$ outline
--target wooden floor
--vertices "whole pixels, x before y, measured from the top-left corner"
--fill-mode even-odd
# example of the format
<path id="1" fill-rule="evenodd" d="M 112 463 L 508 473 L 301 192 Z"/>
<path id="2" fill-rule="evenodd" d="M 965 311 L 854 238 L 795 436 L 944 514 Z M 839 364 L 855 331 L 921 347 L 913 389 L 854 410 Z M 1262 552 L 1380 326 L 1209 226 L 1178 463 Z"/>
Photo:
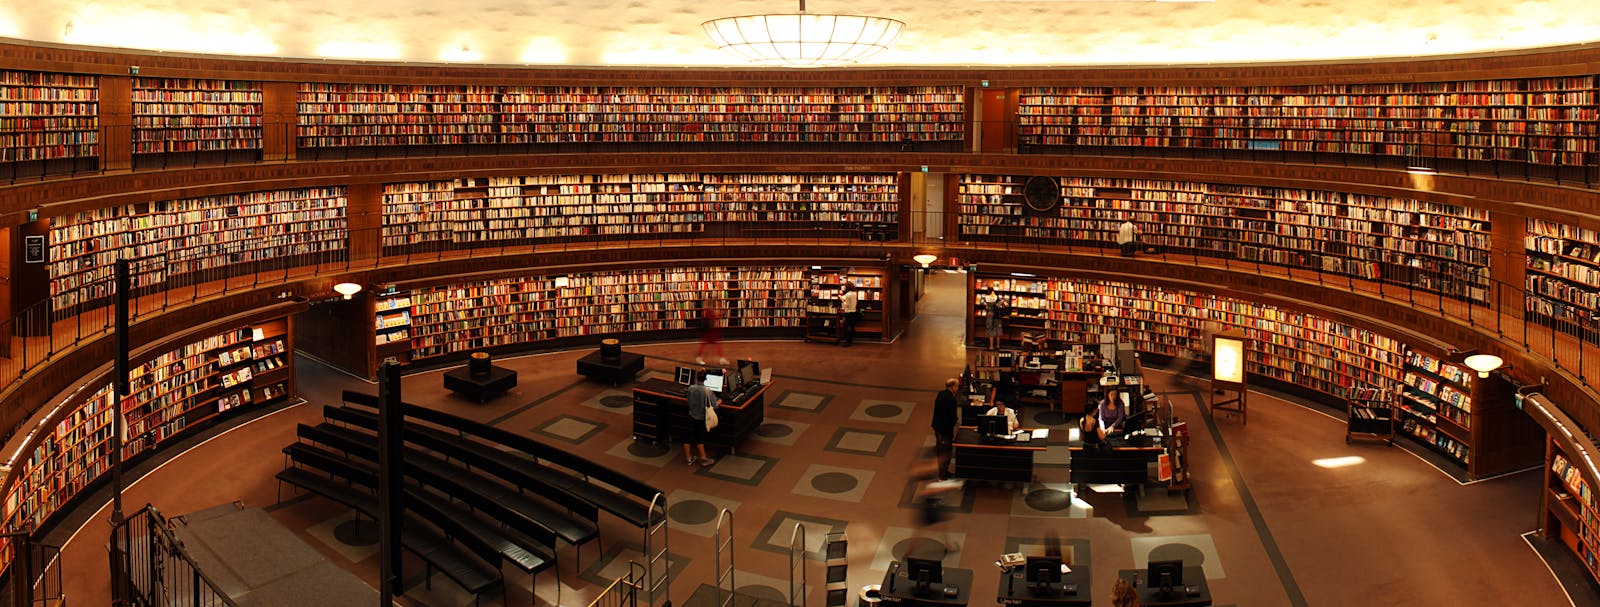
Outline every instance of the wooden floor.
<path id="1" fill-rule="evenodd" d="M 682 453 L 632 442 L 626 390 L 582 381 L 572 372 L 580 351 L 501 360 L 520 373 L 520 385 L 509 394 L 479 406 L 444 393 L 438 371 L 406 377 L 404 397 L 557 444 L 644 479 L 668 492 L 674 569 L 670 595 L 679 605 L 704 584 L 716 585 L 717 560 L 711 536 L 717 510 L 732 511 L 734 585 L 752 597 L 783 600 L 789 582 L 787 549 L 796 521 L 815 539 L 836 526 L 847 533 L 850 593 L 880 581 L 889 561 L 913 549 L 977 572 L 972 605 L 986 605 L 999 584 L 993 561 L 1004 552 L 1035 549 L 1048 534 L 1058 534 L 1078 561 L 1093 564 L 1093 597 L 1106 602 L 1116 570 L 1136 568 L 1152 556 L 1203 562 L 1217 605 L 1566 605 L 1569 598 L 1522 536 L 1537 525 L 1540 474 L 1533 470 L 1464 486 L 1404 450 L 1377 443 L 1346 445 L 1343 421 L 1269 395 L 1252 396 L 1249 425 L 1205 414 L 1200 402 L 1208 392 L 1163 372 L 1149 375 L 1192 428 L 1195 489 L 1187 502 L 1152 492 L 1142 500 L 1116 493 L 1087 493 L 1074 498 L 1065 491 L 1064 425 L 1057 425 L 1034 484 L 1012 487 L 972 484 L 947 502 L 958 511 L 936 526 L 922 528 L 909 497 L 908 469 L 928 453 L 931 401 L 944 380 L 963 368 L 964 277 L 935 274 L 908 332 L 891 344 L 860 343 L 850 348 L 786 341 L 728 343 L 729 357 L 755 357 L 776 374 L 761 434 L 708 469 L 684 465 Z M 274 507 L 281 448 L 294 440 L 294 424 L 320 421 L 320 405 L 337 402 L 339 390 L 375 387 L 300 359 L 300 389 L 309 403 L 269 415 L 195 448 L 133 484 L 124 500 L 130 511 L 150 501 L 172 516 L 236 501 L 265 507 L 332 560 L 371 580 L 376 579 L 376 549 L 337 540 L 351 536 L 346 510 L 318 498 L 297 498 Z M 585 605 L 638 548 L 640 532 L 602 514 L 602 544 L 560 551 L 559 575 L 542 574 L 534 591 L 539 604 Z M 66 591 L 72 605 L 107 605 L 106 512 L 102 510 L 64 548 Z M 664 374 L 695 357 L 695 343 L 624 347 L 647 356 L 647 373 Z M 441 577 L 427 591 L 411 570 L 410 604 L 452 606 L 472 603 Z M 810 560 L 808 605 L 823 605 L 821 563 Z M 529 603 L 527 577 L 512 571 L 509 604 Z M 1024 426 L 1058 421 L 1034 409 L 1023 412 Z"/>

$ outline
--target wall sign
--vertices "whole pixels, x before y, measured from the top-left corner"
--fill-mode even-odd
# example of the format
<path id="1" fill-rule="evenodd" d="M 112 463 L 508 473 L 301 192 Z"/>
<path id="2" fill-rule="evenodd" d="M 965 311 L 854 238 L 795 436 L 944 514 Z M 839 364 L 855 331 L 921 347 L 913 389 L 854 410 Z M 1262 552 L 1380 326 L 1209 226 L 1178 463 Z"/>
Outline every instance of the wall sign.
<path id="1" fill-rule="evenodd" d="M 46 260 L 46 237 L 42 235 L 25 236 L 25 263 L 44 263 Z"/>

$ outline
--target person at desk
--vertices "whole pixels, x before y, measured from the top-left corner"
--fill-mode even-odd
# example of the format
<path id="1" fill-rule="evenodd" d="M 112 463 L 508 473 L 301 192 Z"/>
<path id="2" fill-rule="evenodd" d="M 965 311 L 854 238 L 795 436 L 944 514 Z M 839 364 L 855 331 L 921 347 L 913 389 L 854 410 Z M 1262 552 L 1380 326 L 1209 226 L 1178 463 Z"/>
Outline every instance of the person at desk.
<path id="1" fill-rule="evenodd" d="M 688 436 L 683 437 L 683 447 L 687 464 L 691 465 L 710 466 L 715 463 L 715 459 L 708 456 L 704 442 L 707 431 L 705 425 L 706 411 L 718 404 L 718 396 L 705 384 L 706 374 L 703 370 L 697 373 L 697 382 L 686 390 L 688 415 L 691 419 Z M 691 446 L 697 447 L 699 455 L 698 461 L 692 454 Z"/>
<path id="2" fill-rule="evenodd" d="M 1140 601 L 1138 594 L 1136 590 L 1131 583 L 1124 579 L 1118 578 L 1114 584 L 1112 590 L 1112 603 L 1113 607 L 1139 607 Z"/>
<path id="3" fill-rule="evenodd" d="M 1083 428 L 1086 442 L 1104 442 L 1107 437 L 1121 433 L 1125 429 L 1126 417 L 1121 398 L 1116 390 L 1108 390 L 1092 415 L 1086 415 L 1084 419 L 1085 424 Z"/>
<path id="4" fill-rule="evenodd" d="M 1004 400 L 997 398 L 993 407 L 989 408 L 985 414 L 990 416 L 1003 415 L 1007 418 L 1007 434 L 1015 433 L 1019 425 L 1015 410 L 1006 406 Z"/>

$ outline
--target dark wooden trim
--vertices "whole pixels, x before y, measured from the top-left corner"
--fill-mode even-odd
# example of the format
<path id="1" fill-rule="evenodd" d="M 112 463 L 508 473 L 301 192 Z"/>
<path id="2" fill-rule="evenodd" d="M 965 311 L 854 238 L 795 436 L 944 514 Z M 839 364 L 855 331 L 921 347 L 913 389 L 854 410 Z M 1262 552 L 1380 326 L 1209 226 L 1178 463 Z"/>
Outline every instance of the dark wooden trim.
<path id="1" fill-rule="evenodd" d="M 133 126 L 133 112 L 132 99 L 133 79 L 127 75 L 115 76 L 102 76 L 99 80 L 99 138 L 101 149 L 100 160 L 102 168 L 108 170 L 124 170 L 130 168 L 132 160 Z"/>

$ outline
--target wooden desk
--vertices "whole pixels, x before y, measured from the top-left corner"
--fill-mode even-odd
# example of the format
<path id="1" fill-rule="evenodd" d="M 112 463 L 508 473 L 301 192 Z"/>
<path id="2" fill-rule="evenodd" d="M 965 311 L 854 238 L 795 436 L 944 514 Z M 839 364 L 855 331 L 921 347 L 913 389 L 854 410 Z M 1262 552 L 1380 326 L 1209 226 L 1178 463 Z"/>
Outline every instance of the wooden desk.
<path id="1" fill-rule="evenodd" d="M 1149 481 L 1148 464 L 1155 461 L 1165 448 L 1157 446 L 1142 447 L 1130 446 L 1113 441 L 1113 447 L 1107 451 L 1095 446 L 1075 445 L 1069 446 L 1069 482 L 1076 484 L 1108 484 L 1141 485 Z"/>
<path id="2" fill-rule="evenodd" d="M 889 569 L 880 588 L 882 603 L 902 605 L 909 607 L 965 607 L 969 603 L 974 575 L 974 570 L 944 567 L 942 573 L 943 581 L 942 585 L 932 585 L 926 595 L 918 595 L 914 593 L 914 584 L 908 577 L 904 566 L 897 561 Z M 957 591 L 956 596 L 947 598 L 943 595 L 943 586 L 954 586 Z"/>
<path id="3" fill-rule="evenodd" d="M 953 443 L 955 463 L 954 468 L 955 476 L 978 480 L 1031 482 L 1033 477 L 1034 454 L 1046 449 L 1045 440 L 1031 440 L 1027 442 L 1013 442 L 1009 441 L 985 442 L 974 427 L 957 427 Z"/>
<path id="4" fill-rule="evenodd" d="M 664 444 L 676 437 L 686 436 L 691 423 L 704 423 L 689 418 L 687 407 L 687 387 L 668 380 L 653 377 L 634 388 L 633 433 L 635 439 Z M 727 448 L 731 454 L 764 420 L 764 395 L 771 383 L 743 393 L 734 402 L 720 400 L 717 408 L 718 426 L 707 434 L 707 444 Z"/>
<path id="5" fill-rule="evenodd" d="M 1148 588 L 1147 570 L 1119 570 L 1118 577 L 1134 583 L 1142 607 L 1210 607 L 1213 602 L 1203 568 L 1199 566 L 1184 566 L 1183 571 L 1183 585 L 1198 587 L 1198 596 L 1189 596 L 1181 589 L 1175 588 L 1173 596 L 1160 598 L 1158 588 Z"/>
<path id="6" fill-rule="evenodd" d="M 466 366 L 444 372 L 443 377 L 443 385 L 446 389 L 472 399 L 480 403 L 499 395 L 518 385 L 517 371 L 491 365 L 489 373 L 480 376 L 471 374 Z"/>
<path id="7" fill-rule="evenodd" d="M 1017 605 L 1025 607 L 1090 607 L 1093 602 L 1093 594 L 1091 584 L 1091 567 L 1087 564 L 1081 565 L 1069 565 L 1070 571 L 1063 575 L 1063 585 L 1075 586 L 1075 592 L 1069 594 L 1061 591 L 1059 587 L 1052 593 L 1038 594 L 1025 582 L 1025 573 L 1020 566 L 1010 573 L 1001 572 L 997 598 L 998 603 L 1004 605 Z"/>
<path id="8" fill-rule="evenodd" d="M 628 352 L 621 352 L 617 361 L 606 361 L 598 350 L 579 359 L 576 364 L 576 370 L 577 374 L 608 383 L 614 386 L 627 381 L 632 381 L 644 367 L 644 355 Z"/>

